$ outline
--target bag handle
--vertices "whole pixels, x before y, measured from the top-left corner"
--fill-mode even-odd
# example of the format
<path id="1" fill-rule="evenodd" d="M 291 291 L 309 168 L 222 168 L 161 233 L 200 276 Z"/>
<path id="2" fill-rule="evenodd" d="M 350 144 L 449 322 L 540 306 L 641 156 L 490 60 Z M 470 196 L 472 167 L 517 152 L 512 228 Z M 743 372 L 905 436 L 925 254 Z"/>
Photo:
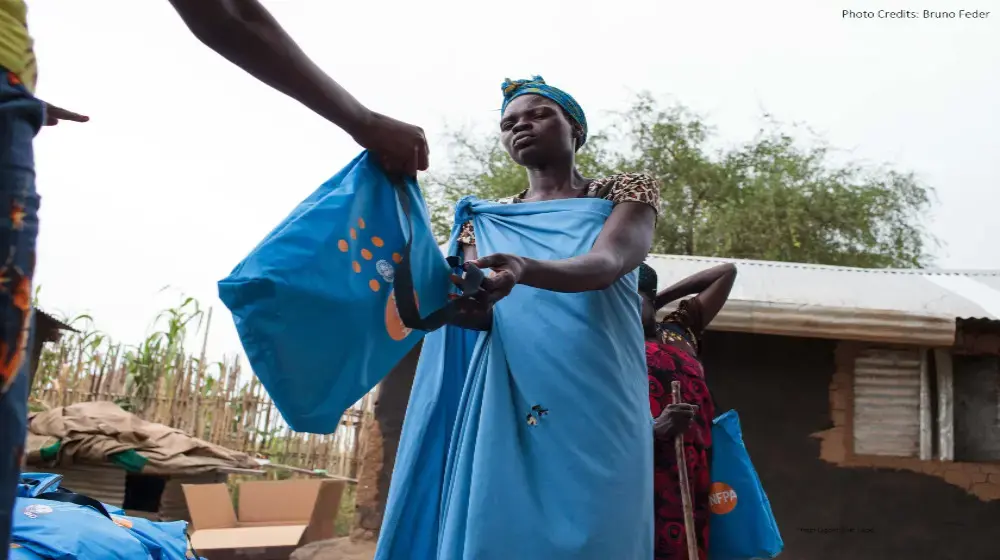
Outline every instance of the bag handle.
<path id="1" fill-rule="evenodd" d="M 29 487 L 31 493 L 36 495 L 47 491 L 52 487 L 58 487 L 64 477 L 61 475 L 48 475 L 43 478 L 38 478 L 23 476 L 23 475 L 19 477 L 19 485 L 23 485 Z M 29 495 L 28 497 L 34 497 Z"/>
<path id="2" fill-rule="evenodd" d="M 109 519 L 112 518 L 102 503 L 92 498 L 77 493 L 62 491 L 54 491 L 52 492 L 45 492 L 38 495 L 34 498 L 40 499 L 64 502 L 92 508 Z"/>
<path id="3" fill-rule="evenodd" d="M 425 317 L 421 317 L 414 296 L 414 288 L 410 260 L 412 241 L 414 232 L 410 196 L 402 180 L 392 180 L 407 224 L 409 234 L 401 253 L 402 258 L 395 268 L 394 290 L 397 309 L 402 323 L 409 328 L 430 332 L 438 329 L 451 321 L 459 312 L 458 301 L 477 297 L 482 291 L 482 283 L 485 277 L 482 271 L 474 265 L 467 265 L 459 297 Z M 461 259 L 456 256 L 448 256 L 447 263 L 455 270 L 461 266 Z"/>

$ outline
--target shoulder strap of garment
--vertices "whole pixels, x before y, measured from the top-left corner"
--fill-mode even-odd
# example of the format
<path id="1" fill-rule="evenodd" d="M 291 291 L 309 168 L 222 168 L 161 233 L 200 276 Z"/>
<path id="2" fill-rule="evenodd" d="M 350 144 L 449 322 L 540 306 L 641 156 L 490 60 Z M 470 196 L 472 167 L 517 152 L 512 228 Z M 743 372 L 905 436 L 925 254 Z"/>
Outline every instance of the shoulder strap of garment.
<path id="1" fill-rule="evenodd" d="M 102 503 L 92 498 L 76 493 L 63 491 L 44 492 L 36 496 L 37 499 L 49 500 L 70 503 L 94 509 L 107 518 L 111 520 L 111 517 Z"/>
<path id="2" fill-rule="evenodd" d="M 402 258 L 395 268 L 394 295 L 400 319 L 406 327 L 424 331 L 433 331 L 450 322 L 458 313 L 458 302 L 463 299 L 474 298 L 482 292 L 483 272 L 473 265 L 469 265 L 465 272 L 459 298 L 451 301 L 441 308 L 424 317 L 420 314 L 414 295 L 414 287 L 410 263 L 413 232 L 413 223 L 411 213 L 411 199 L 403 181 L 393 181 L 394 186 L 408 227 L 408 233 L 406 242 L 401 253 Z M 448 256 L 447 260 L 452 269 L 459 269 L 462 263 L 458 256 Z"/>

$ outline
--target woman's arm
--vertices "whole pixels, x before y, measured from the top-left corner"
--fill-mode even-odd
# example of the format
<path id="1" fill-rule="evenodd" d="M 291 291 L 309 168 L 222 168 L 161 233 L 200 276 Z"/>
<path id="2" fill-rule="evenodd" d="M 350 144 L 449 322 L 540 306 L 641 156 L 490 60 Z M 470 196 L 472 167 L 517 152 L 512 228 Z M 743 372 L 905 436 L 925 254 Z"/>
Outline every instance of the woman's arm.
<path id="1" fill-rule="evenodd" d="M 562 260 L 546 260 L 524 259 L 524 268 L 519 283 L 537 288 L 558 292 L 579 292 L 606 289 L 621 277 L 637 268 L 648 254 L 652 241 L 656 215 L 654 210 L 648 203 L 626 202 L 616 205 L 591 250 L 586 254 Z"/>
<path id="2" fill-rule="evenodd" d="M 702 271 L 688 277 L 662 290 L 657 295 L 653 305 L 658 309 L 671 302 L 686 296 L 703 292 L 715 283 L 729 276 L 729 288 L 731 289 L 736 273 L 736 269 L 734 265 L 726 263 Z"/>
<path id="3" fill-rule="evenodd" d="M 697 330 L 703 329 L 713 320 L 729 298 L 737 273 L 735 265 L 727 263 L 694 274 L 659 292 L 656 297 L 655 304 L 657 310 L 668 303 L 692 294 L 697 294 L 696 298 L 698 307 L 701 325 L 692 325 Z"/>
<path id="4" fill-rule="evenodd" d="M 483 286 L 488 292 L 495 291 L 494 301 L 505 296 L 517 283 L 551 291 L 570 293 L 605 289 L 627 273 L 635 269 L 645 258 L 651 245 L 655 220 L 655 211 L 649 204 L 626 201 L 615 206 L 591 250 L 584 255 L 560 260 L 538 260 L 506 254 L 495 254 L 471 261 L 481 268 L 491 268 L 494 273 Z"/>
<path id="5" fill-rule="evenodd" d="M 427 144 L 421 129 L 370 111 L 312 62 L 258 0 L 169 0 L 194 35 L 210 48 L 266 84 L 295 99 L 347 132 L 360 144 L 382 156 L 388 169 L 415 173 L 427 168 Z"/>

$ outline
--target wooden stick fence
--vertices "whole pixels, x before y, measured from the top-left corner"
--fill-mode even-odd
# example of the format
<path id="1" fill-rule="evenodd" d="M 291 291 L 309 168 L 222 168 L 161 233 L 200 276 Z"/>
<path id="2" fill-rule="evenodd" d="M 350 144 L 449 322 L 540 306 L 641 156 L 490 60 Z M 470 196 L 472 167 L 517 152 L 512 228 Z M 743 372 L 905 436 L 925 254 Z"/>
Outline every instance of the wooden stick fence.
<path id="1" fill-rule="evenodd" d="M 140 346 L 130 347 L 109 344 L 94 332 L 73 334 L 45 349 L 33 381 L 31 405 L 34 410 L 53 408 L 88 401 L 113 401 L 143 419 L 168 425 L 210 442 L 276 463 L 310 471 L 322 471 L 335 476 L 356 479 L 364 453 L 366 426 L 372 420 L 375 392 L 370 393 L 345 412 L 336 431 L 328 435 L 303 434 L 290 431 L 284 424 L 274 405 L 256 378 L 243 372 L 238 359 L 227 359 L 214 364 L 207 364 L 205 350 L 211 318 L 210 310 L 199 357 L 186 354 L 181 344 L 164 336 L 152 336 Z"/>

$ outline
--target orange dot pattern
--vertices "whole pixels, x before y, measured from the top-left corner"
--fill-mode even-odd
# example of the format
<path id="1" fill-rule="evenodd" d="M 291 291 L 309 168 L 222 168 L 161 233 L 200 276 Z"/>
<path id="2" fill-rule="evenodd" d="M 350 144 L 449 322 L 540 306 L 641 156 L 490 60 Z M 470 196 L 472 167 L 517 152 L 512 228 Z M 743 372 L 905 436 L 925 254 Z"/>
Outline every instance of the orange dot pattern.
<path id="1" fill-rule="evenodd" d="M 409 335 L 410 330 L 403 325 L 397 314 L 391 285 L 386 310 L 386 324 L 387 332 L 393 340 L 402 340 Z M 386 244 L 384 239 L 376 235 L 372 235 L 369 239 L 373 248 L 363 246 L 355 248 L 362 259 L 351 261 L 351 268 L 355 274 L 361 274 L 364 263 L 359 261 L 371 261 L 376 258 L 373 249 L 382 249 Z M 368 286 L 371 291 L 377 293 L 381 291 L 384 283 L 391 284 L 391 266 L 385 271 L 386 265 L 385 261 L 380 260 L 375 268 L 377 275 L 368 280 Z M 358 240 L 359 230 L 364 230 L 367 225 L 363 218 L 357 218 L 356 227 L 348 227 L 348 239 L 339 239 L 336 245 L 340 251 L 345 253 L 351 251 L 351 243 Z M 389 257 L 393 263 L 398 264 L 403 260 L 401 253 L 393 252 Z M 383 278 L 382 274 L 387 274 Z M 384 278 L 389 278 L 388 282 Z"/>

